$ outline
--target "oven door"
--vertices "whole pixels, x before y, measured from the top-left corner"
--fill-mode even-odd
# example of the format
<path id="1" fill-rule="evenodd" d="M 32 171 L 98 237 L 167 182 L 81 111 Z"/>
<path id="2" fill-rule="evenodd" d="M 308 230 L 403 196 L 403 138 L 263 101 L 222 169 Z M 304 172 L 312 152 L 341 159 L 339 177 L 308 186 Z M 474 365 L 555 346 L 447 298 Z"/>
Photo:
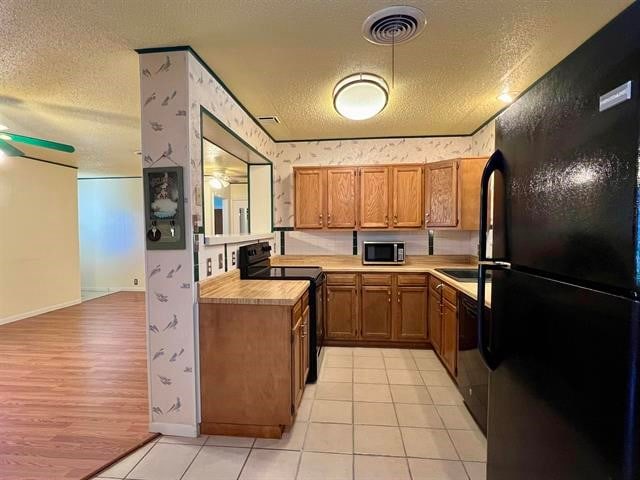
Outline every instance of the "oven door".
<path id="1" fill-rule="evenodd" d="M 372 242 L 363 242 L 363 264 L 392 264 L 398 262 L 398 243 Z"/>

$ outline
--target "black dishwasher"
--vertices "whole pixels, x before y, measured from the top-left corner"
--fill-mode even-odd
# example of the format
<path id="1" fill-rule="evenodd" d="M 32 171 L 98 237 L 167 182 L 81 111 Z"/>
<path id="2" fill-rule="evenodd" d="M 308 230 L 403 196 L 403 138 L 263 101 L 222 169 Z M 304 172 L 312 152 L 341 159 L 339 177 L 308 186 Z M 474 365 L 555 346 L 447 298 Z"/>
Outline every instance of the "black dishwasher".
<path id="1" fill-rule="evenodd" d="M 489 371 L 484 362 L 478 349 L 477 301 L 465 295 L 459 295 L 459 322 L 458 387 L 469 410 L 485 435 L 487 426 L 488 393 Z M 490 325 L 491 310 L 485 307 L 485 325 Z"/>

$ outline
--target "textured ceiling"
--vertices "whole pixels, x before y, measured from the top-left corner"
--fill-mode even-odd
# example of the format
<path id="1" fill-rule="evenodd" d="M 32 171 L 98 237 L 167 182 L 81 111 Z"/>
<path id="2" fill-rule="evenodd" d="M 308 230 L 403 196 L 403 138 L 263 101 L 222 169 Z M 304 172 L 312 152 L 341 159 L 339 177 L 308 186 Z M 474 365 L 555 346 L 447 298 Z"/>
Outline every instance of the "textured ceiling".
<path id="1" fill-rule="evenodd" d="M 204 140 L 203 156 L 204 174 L 209 175 L 219 174 L 228 176 L 240 181 L 246 181 L 248 174 L 248 169 L 247 164 L 239 159 L 223 150 L 214 144 Z"/>
<path id="2" fill-rule="evenodd" d="M 383 1 L 247 0 L 242 1 L 176 0 L 1 0 L 0 5 L 2 60 L 0 64 L 0 123 L 8 125 L 12 132 L 74 144 L 78 152 L 61 160 L 81 167 L 81 175 L 139 175 L 141 162 L 134 152 L 140 149 L 138 61 L 133 49 L 174 45 L 191 45 L 255 116 L 277 114 L 283 123 L 267 129 L 277 140 L 294 139 L 459 134 L 470 133 L 503 106 L 495 98 L 505 88 L 521 92 L 628 5 L 632 0 L 459 0 L 405 1 L 424 10 L 428 20 L 426 31 L 412 42 L 397 47 L 395 83 L 388 107 L 376 118 L 362 122 L 346 121 L 332 109 L 331 91 L 338 79 L 358 71 L 371 71 L 391 81 L 389 48 L 371 44 L 361 37 L 361 23 L 372 12 L 396 2 Z M 41 159 L 50 154 L 43 150 Z"/>

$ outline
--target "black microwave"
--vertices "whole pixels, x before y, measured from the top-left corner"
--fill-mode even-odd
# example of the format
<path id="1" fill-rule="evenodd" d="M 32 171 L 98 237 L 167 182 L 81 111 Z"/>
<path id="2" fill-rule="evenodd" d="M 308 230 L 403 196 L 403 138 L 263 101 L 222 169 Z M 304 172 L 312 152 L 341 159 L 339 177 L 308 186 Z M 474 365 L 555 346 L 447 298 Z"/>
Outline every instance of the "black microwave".
<path id="1" fill-rule="evenodd" d="M 363 242 L 362 255 L 362 264 L 375 264 L 379 265 L 390 264 L 405 264 L 405 242 Z"/>

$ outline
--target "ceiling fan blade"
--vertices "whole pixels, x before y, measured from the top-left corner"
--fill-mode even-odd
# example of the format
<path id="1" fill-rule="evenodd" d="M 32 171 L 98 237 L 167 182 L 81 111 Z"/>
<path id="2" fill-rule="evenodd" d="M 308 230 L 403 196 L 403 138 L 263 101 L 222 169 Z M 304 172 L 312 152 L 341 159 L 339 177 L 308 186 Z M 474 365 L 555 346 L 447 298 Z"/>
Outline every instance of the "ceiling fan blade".
<path id="1" fill-rule="evenodd" d="M 24 153 L 18 149 L 14 147 L 5 141 L 1 139 L 0 140 L 0 152 L 4 153 L 4 155 L 11 157 L 20 157 L 24 155 Z"/>
<path id="2" fill-rule="evenodd" d="M 68 153 L 72 153 L 75 152 L 75 148 L 73 146 L 65 144 L 47 140 L 4 132 L 3 134 L 10 138 L 11 141 L 17 142 L 40 147 L 46 148 Z"/>

